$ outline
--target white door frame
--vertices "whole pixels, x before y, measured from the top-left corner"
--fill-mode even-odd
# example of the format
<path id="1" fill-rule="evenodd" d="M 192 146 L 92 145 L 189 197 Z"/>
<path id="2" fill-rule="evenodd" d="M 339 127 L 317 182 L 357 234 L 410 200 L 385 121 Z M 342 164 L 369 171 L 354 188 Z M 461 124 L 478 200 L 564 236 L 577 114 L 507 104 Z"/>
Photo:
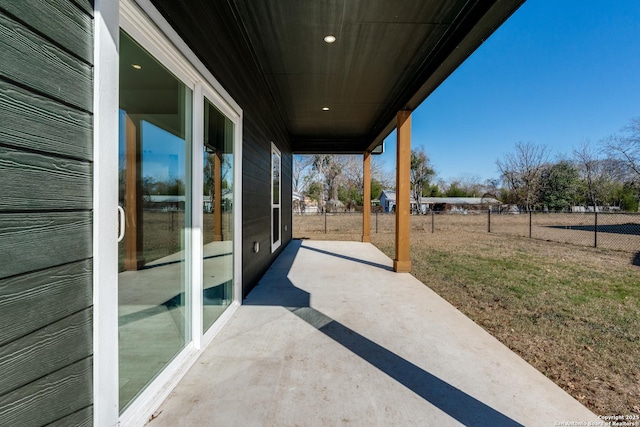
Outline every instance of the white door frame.
<path id="1" fill-rule="evenodd" d="M 94 161 L 93 300 L 94 324 L 93 328 L 94 356 L 94 426 L 143 425 L 172 390 L 206 346 L 241 303 L 242 283 L 242 110 L 155 8 L 149 0 L 95 0 L 94 81 Z M 191 231 L 191 300 L 192 332 L 190 342 L 120 416 L 118 405 L 118 275 L 117 266 L 118 146 L 118 130 L 119 40 L 120 27 L 124 30 L 189 88 L 193 90 L 192 139 L 192 162 L 201 153 L 203 118 L 204 96 L 234 122 L 234 301 L 203 337 L 202 332 L 202 256 L 201 241 L 202 211 L 202 191 L 194 191 L 192 210 L 193 216 Z M 192 173 L 194 188 L 202 188 L 202 178 L 199 173 Z"/>

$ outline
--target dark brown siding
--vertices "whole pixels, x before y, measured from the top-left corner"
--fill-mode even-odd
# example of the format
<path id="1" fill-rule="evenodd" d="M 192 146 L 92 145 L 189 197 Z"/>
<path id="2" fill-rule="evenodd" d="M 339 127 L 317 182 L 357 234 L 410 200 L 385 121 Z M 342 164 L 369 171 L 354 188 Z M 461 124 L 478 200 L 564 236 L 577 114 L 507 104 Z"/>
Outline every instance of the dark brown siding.
<path id="1" fill-rule="evenodd" d="M 61 425 L 92 425 L 92 420 L 92 158 L 92 105 L 93 11 L 89 0 L 72 1 L 68 0 L 0 0 L 0 155 L 0 326 L 0 424 L 27 426 L 54 423 Z"/>
<path id="2" fill-rule="evenodd" d="M 170 0 L 151 0 L 176 31 L 241 107 L 243 111 L 243 249 L 242 257 L 243 269 L 243 296 L 247 295 L 283 248 L 291 239 L 291 173 L 292 165 L 291 146 L 287 129 L 273 102 L 265 81 L 256 61 L 235 18 L 237 14 L 232 3 L 224 1 L 194 0 L 187 2 L 178 2 Z M 271 216 L 270 167 L 271 141 L 282 151 L 282 247 L 272 255 L 270 249 Z M 253 252 L 253 242 L 260 242 L 260 250 L 257 254 Z"/>

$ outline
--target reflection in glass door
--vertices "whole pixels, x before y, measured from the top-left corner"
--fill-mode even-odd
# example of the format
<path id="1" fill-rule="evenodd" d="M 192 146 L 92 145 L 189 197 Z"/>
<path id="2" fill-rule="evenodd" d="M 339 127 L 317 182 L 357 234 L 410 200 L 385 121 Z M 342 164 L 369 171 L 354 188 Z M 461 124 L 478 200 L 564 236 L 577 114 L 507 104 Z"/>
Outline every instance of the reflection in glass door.
<path id="1" fill-rule="evenodd" d="M 280 193 L 281 171 L 281 153 L 272 142 L 271 165 L 272 172 L 271 181 L 271 196 L 272 202 L 271 217 L 272 221 L 271 226 L 271 252 L 275 251 L 280 246 L 281 242 L 280 230 L 281 224 L 281 210 Z"/>
<path id="2" fill-rule="evenodd" d="M 185 230 L 190 227 L 191 215 L 190 165 L 192 92 L 156 60 L 125 33 L 120 31 L 120 65 L 119 202 L 125 213 L 125 235 L 119 246 L 119 368 L 120 408 L 121 412 L 167 365 L 185 346 L 190 336 L 188 270 L 185 266 L 190 254 Z"/>
<path id="3" fill-rule="evenodd" d="M 234 201 L 234 173 L 233 169 L 234 159 L 233 145 L 234 139 L 234 126 L 232 121 L 218 110 L 215 106 L 205 99 L 204 108 L 203 220 L 203 332 L 207 331 L 214 322 L 233 300 L 233 248 L 234 236 L 233 223 Z"/>

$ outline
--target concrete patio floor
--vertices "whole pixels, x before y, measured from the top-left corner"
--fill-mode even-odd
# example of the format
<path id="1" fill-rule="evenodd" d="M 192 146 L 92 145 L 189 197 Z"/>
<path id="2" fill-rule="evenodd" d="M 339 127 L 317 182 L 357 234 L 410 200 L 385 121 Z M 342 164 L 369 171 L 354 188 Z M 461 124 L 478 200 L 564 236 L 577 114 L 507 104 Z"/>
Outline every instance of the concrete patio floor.
<path id="1" fill-rule="evenodd" d="M 301 241 L 293 240 L 158 411 L 150 426 L 330 426 L 338 425 L 379 426 L 443 426 L 458 425 L 481 426 L 552 426 L 567 422 L 599 423 L 596 416 L 502 344 L 411 275 L 392 273 L 392 261 L 371 244 L 351 242 Z"/>

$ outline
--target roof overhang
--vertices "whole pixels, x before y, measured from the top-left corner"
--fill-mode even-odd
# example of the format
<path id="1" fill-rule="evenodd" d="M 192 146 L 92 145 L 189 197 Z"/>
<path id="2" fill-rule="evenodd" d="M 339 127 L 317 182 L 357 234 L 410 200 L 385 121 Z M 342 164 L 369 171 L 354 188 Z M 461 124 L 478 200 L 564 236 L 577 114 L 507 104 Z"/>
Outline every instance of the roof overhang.
<path id="1" fill-rule="evenodd" d="M 404 94 L 400 95 L 397 104 L 387 112 L 385 116 L 380 118 L 381 123 L 386 123 L 379 133 L 373 135 L 370 144 L 367 148 L 372 149 L 383 141 L 396 127 L 395 114 L 401 110 L 414 110 L 445 80 L 505 21 L 523 4 L 525 0 L 502 1 L 498 0 L 494 2 L 475 2 L 475 6 L 484 5 L 487 9 L 483 12 L 482 8 L 470 12 L 465 22 L 461 24 L 457 34 L 452 34 L 450 39 L 442 45 L 439 54 L 425 59 L 424 69 L 417 71 L 414 86 L 408 87 Z M 409 99 L 403 102 L 405 98 Z"/>
<path id="2" fill-rule="evenodd" d="M 269 98 L 261 108 L 278 119 L 286 130 L 294 153 L 361 153 L 375 148 L 394 130 L 397 111 L 415 109 L 522 4 L 525 0 L 348 0 L 280 0 L 266 1 L 244 0 L 175 2 L 171 0 L 151 0 L 232 96 L 244 97 L 238 103 L 251 99 L 250 88 L 265 87 L 260 96 Z M 336 41 L 330 44 L 323 41 L 325 35 L 335 35 Z M 217 45 L 216 33 L 226 40 Z M 228 72 L 216 70 L 234 66 Z"/>

